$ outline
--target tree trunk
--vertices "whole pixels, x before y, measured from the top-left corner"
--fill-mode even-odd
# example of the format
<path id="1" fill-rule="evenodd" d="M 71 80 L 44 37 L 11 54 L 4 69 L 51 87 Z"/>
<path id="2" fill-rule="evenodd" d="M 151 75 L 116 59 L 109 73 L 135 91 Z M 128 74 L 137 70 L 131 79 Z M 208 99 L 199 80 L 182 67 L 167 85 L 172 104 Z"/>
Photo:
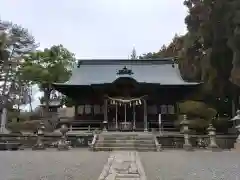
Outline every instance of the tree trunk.
<path id="1" fill-rule="evenodd" d="M 48 88 L 47 87 L 44 91 L 44 103 L 45 101 L 44 108 L 45 108 L 44 111 L 44 117 L 48 117 L 49 115 L 49 105 L 51 90 Z"/>
<path id="2" fill-rule="evenodd" d="M 31 95 L 28 95 L 29 99 L 30 111 L 31 112 L 33 112 L 32 103 L 32 99 Z"/>

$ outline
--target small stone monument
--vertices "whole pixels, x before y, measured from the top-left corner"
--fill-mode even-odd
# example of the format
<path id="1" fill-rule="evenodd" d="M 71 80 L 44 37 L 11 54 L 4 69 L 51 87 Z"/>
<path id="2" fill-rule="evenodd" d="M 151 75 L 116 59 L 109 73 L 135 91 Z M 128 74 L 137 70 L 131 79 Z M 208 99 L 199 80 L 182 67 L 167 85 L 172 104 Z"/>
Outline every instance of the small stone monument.
<path id="1" fill-rule="evenodd" d="M 58 142 L 58 148 L 57 146 L 58 150 L 68 150 L 70 149 L 69 145 L 67 141 L 67 137 L 66 133 L 68 132 L 68 128 L 64 123 L 61 127 L 60 131 L 62 135 L 59 141 Z"/>
<path id="2" fill-rule="evenodd" d="M 230 120 L 235 121 L 236 126 L 235 127 L 238 131 L 238 136 L 236 140 L 236 143 L 234 145 L 234 149 L 238 151 L 240 151 L 240 110 L 237 110 L 236 114 L 238 114 L 233 118 Z"/>
<path id="3" fill-rule="evenodd" d="M 43 142 L 44 134 L 45 127 L 43 122 L 41 122 L 39 127 L 37 131 L 37 143 L 31 148 L 34 150 L 45 150 L 46 148 Z"/>
<path id="4" fill-rule="evenodd" d="M 220 151 L 220 149 L 217 144 L 216 141 L 216 130 L 211 123 L 210 125 L 209 123 L 209 127 L 207 129 L 209 137 L 209 144 L 207 148 L 210 150 L 215 151 Z"/>
<path id="5" fill-rule="evenodd" d="M 189 128 L 189 123 L 187 119 L 187 115 L 184 115 L 183 117 L 183 121 L 179 124 L 183 127 L 184 141 L 183 148 L 187 151 L 193 151 L 193 148 L 191 144 L 189 138 L 190 140 L 189 135 L 189 131 L 190 133 Z"/>

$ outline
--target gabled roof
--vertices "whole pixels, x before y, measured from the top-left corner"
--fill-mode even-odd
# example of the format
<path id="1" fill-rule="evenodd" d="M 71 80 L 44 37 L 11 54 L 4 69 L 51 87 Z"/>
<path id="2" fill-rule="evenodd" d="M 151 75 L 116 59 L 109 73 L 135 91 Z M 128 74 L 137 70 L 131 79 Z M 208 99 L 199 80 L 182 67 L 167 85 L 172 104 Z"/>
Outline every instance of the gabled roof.
<path id="1" fill-rule="evenodd" d="M 73 69 L 72 75 L 70 80 L 63 84 L 68 85 L 87 85 L 96 84 L 111 83 L 120 77 L 130 77 L 134 79 L 139 83 L 148 83 L 166 85 L 195 85 L 200 83 L 192 83 L 184 81 L 181 76 L 179 71 L 178 64 L 175 63 L 173 58 L 164 58 L 166 59 L 150 60 L 128 60 L 130 59 L 124 60 L 105 60 L 101 59 L 89 60 L 79 60 L 78 66 Z"/>

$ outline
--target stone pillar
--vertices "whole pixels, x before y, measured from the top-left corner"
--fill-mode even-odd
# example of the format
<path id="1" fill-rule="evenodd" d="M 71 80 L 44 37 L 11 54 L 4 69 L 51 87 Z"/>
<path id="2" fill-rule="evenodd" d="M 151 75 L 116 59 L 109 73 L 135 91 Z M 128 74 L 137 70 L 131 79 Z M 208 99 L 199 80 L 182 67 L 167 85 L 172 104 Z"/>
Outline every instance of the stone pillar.
<path id="1" fill-rule="evenodd" d="M 180 124 L 182 127 L 183 128 L 184 140 L 183 148 L 187 151 L 192 151 L 193 149 L 192 145 L 191 144 L 189 138 L 190 140 L 189 133 L 189 123 L 187 119 L 187 115 L 184 115 L 183 118 L 182 122 Z"/>
<path id="2" fill-rule="evenodd" d="M 5 108 L 2 109 L 1 118 L 1 122 L 0 133 L 8 134 L 10 132 L 6 129 L 7 117 L 7 109 Z"/>
<path id="3" fill-rule="evenodd" d="M 73 131 L 72 124 L 70 124 L 70 126 L 69 130 L 72 131 Z"/>
<path id="4" fill-rule="evenodd" d="M 37 132 L 37 143 L 31 148 L 34 150 L 42 150 L 46 149 L 46 148 L 43 142 L 44 134 L 44 132 L 45 128 L 44 123 L 40 123 L 40 125 Z"/>
<path id="5" fill-rule="evenodd" d="M 103 127 L 103 131 L 107 131 L 108 117 L 108 100 L 106 99 L 104 99 L 104 116 Z"/>
<path id="6" fill-rule="evenodd" d="M 67 137 L 66 133 L 68 132 L 68 128 L 64 123 L 61 127 L 60 131 L 62 135 L 59 141 L 58 140 L 58 145 L 57 149 L 60 150 L 69 150 L 69 148 L 70 148 L 68 143 L 67 141 Z"/>
<path id="7" fill-rule="evenodd" d="M 208 132 L 210 142 L 209 140 L 208 150 L 209 149 L 213 151 L 219 151 L 220 149 L 217 144 L 216 141 L 216 130 L 211 123 L 210 125 L 209 123 L 209 126 L 207 130 Z"/>
<path id="8" fill-rule="evenodd" d="M 144 108 L 144 132 L 148 132 L 148 128 L 147 115 L 147 103 L 145 99 L 143 100 Z"/>

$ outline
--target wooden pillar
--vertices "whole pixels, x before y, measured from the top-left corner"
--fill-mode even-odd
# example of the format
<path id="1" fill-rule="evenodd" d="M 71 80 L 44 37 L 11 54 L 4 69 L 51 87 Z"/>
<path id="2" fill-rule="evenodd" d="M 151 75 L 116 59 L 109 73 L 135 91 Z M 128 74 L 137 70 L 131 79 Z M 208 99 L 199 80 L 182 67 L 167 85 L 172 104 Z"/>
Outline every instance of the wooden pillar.
<path id="1" fill-rule="evenodd" d="M 104 121 L 108 122 L 108 100 L 106 99 L 104 99 Z"/>
<path id="2" fill-rule="evenodd" d="M 125 116 L 124 121 L 124 129 L 126 129 L 127 125 L 126 127 L 127 123 L 126 125 L 127 121 L 127 116 L 126 112 L 127 114 L 126 109 L 127 107 L 125 103 L 124 106 L 124 112 Z"/>
<path id="3" fill-rule="evenodd" d="M 115 117 L 116 125 L 116 130 L 118 130 L 118 104 L 116 102 L 116 113 Z"/>
<path id="4" fill-rule="evenodd" d="M 133 130 L 137 129 L 136 128 L 136 115 L 135 108 L 135 104 L 133 104 Z"/>
<path id="5" fill-rule="evenodd" d="M 147 103 L 145 99 L 143 100 L 144 108 L 144 132 L 147 132 L 148 131 L 148 127 L 147 116 Z"/>

